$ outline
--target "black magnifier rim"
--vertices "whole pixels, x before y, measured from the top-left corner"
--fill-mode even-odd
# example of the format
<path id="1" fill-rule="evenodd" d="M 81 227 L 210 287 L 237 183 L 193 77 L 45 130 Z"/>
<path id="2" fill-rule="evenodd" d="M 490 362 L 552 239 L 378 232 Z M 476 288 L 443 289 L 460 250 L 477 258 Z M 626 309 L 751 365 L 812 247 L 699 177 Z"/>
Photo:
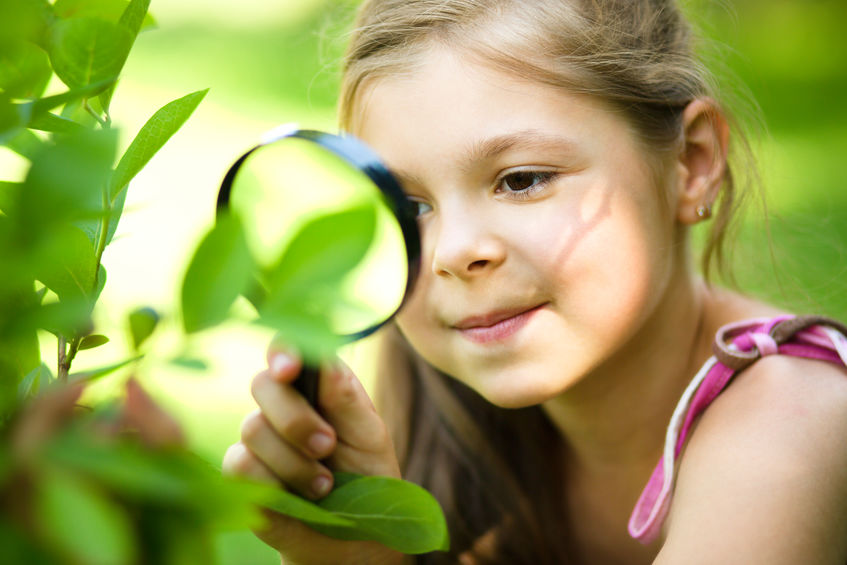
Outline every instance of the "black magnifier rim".
<path id="1" fill-rule="evenodd" d="M 339 336 L 350 342 L 369 336 L 389 322 L 405 303 L 412 292 L 420 267 L 420 239 L 414 207 L 405 194 L 396 178 L 383 163 L 378 155 L 360 140 L 350 135 L 341 136 L 319 131 L 297 129 L 278 136 L 266 142 L 257 145 L 242 155 L 228 170 L 221 184 L 217 199 L 216 214 L 218 218 L 229 209 L 231 191 L 236 175 L 249 156 L 259 149 L 287 138 L 302 139 L 323 147 L 366 175 L 380 190 L 398 221 L 405 244 L 408 275 L 402 299 L 398 307 L 385 318 L 377 323 L 356 332 Z"/>

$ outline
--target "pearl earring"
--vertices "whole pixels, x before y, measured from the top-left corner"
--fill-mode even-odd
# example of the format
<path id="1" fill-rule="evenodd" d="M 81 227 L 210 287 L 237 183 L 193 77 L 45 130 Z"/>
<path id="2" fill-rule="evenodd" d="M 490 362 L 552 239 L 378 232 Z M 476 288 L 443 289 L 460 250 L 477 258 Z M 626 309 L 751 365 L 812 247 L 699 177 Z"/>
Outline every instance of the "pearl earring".
<path id="1" fill-rule="evenodd" d="M 704 204 L 697 207 L 696 212 L 697 216 L 701 219 L 706 219 L 711 217 L 711 206 L 708 204 Z"/>

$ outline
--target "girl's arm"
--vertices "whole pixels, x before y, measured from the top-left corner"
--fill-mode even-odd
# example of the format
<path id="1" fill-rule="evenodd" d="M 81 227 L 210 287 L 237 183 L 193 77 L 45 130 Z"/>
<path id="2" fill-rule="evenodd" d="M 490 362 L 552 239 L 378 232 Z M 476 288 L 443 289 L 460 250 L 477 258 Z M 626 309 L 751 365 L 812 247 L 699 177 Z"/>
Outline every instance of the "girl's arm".
<path id="1" fill-rule="evenodd" d="M 654 564 L 779 564 L 842 565 L 847 561 L 847 369 L 823 362 L 780 356 L 765 357 L 741 374 L 704 414 L 683 455 L 668 524 L 666 541 Z"/>

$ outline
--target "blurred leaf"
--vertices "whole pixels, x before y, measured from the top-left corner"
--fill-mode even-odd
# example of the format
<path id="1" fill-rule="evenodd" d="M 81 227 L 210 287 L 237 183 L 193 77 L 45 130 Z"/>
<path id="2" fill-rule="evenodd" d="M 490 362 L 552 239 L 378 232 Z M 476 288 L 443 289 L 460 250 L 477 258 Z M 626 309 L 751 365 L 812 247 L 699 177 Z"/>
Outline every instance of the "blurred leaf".
<path id="1" fill-rule="evenodd" d="M 292 239 L 277 264 L 267 275 L 271 302 L 278 300 L 288 301 L 288 297 L 317 287 L 338 285 L 339 281 L 361 262 L 373 240 L 376 223 L 375 211 L 370 205 L 314 217 L 301 227 Z"/>
<path id="2" fill-rule="evenodd" d="M 114 23 L 118 23 L 127 9 L 129 2 L 126 0 L 56 0 L 53 9 L 55 14 L 61 18 L 86 17 L 97 17 Z M 155 20 L 150 14 L 146 14 L 143 18 L 143 24 L 140 29 L 147 29 L 155 26 Z"/>
<path id="3" fill-rule="evenodd" d="M 10 98 L 33 98 L 39 96 L 44 90 L 52 74 L 52 70 L 46 53 L 31 42 L 25 41 L 6 44 L 0 51 L 0 91 L 4 91 Z"/>
<path id="4" fill-rule="evenodd" d="M 84 350 L 96 348 L 109 342 L 109 338 L 103 335 L 96 334 L 90 335 L 83 338 L 79 347 L 79 350 Z"/>
<path id="5" fill-rule="evenodd" d="M 60 133 L 74 133 L 81 130 L 83 126 L 72 120 L 46 112 L 31 119 L 28 125 L 29 128 L 47 132 Z"/>
<path id="6" fill-rule="evenodd" d="M 131 179 L 135 177 L 172 135 L 178 131 L 200 103 L 208 91 L 208 89 L 192 93 L 167 104 L 154 113 L 141 129 L 120 160 L 113 174 L 110 186 L 110 194 L 113 201 L 127 186 Z"/>
<path id="7" fill-rule="evenodd" d="M 209 367 L 207 362 L 202 359 L 184 356 L 179 356 L 169 360 L 169 363 L 186 369 L 198 371 L 206 371 Z"/>
<path id="8" fill-rule="evenodd" d="M 90 314 L 90 302 L 85 297 L 61 302 L 47 303 L 32 311 L 28 319 L 22 320 L 25 326 L 44 329 L 56 336 L 70 337 L 83 333 L 91 325 Z"/>
<path id="9" fill-rule="evenodd" d="M 132 44 L 132 37 L 126 29 L 113 23 L 101 19 L 89 17 L 80 17 L 56 21 L 51 28 L 51 39 L 48 51 L 53 68 L 58 77 L 71 88 L 82 87 L 118 77 Z"/>
<path id="10" fill-rule="evenodd" d="M 114 81 L 114 77 L 109 77 L 104 80 L 77 88 L 73 88 L 65 92 L 59 94 L 53 95 L 28 103 L 32 108 L 32 116 L 36 117 L 52 109 L 90 96 L 111 85 Z M 63 113 L 63 117 L 66 117 Z"/>
<path id="11" fill-rule="evenodd" d="M 38 136 L 28 129 L 21 128 L 8 132 L 10 136 L 3 140 L 4 133 L 0 133 L 0 143 L 19 155 L 31 161 L 45 145 Z"/>
<path id="12" fill-rule="evenodd" d="M 300 352 L 307 363 L 317 363 L 336 353 L 339 347 L 345 344 L 346 340 L 335 333 L 331 327 L 325 312 L 306 310 L 309 304 L 305 303 L 296 296 L 292 296 L 290 302 L 278 302 L 273 304 L 273 308 L 262 309 L 258 323 L 276 330 L 281 341 L 289 344 Z"/>
<path id="13" fill-rule="evenodd" d="M 202 240 L 189 265 L 182 286 L 181 299 L 184 329 L 190 333 L 217 324 L 225 319 L 230 308 L 238 296 L 246 287 L 250 279 L 252 264 L 242 226 L 236 217 L 228 215 L 221 215 L 212 229 Z"/>
<path id="14" fill-rule="evenodd" d="M 134 350 L 138 350 L 143 343 L 154 331 L 160 319 L 158 313 L 150 307 L 142 307 L 131 312 L 128 317 L 128 323 L 130 331 Z"/>
<path id="15" fill-rule="evenodd" d="M 92 302 L 96 302 L 105 286 L 107 279 L 107 274 L 104 266 L 100 263 L 98 270 L 97 280 L 97 284 L 94 293 L 91 298 Z"/>
<path id="16" fill-rule="evenodd" d="M 318 502 L 320 507 L 354 522 L 355 528 L 325 527 L 319 524 L 312 525 L 315 529 L 333 537 L 346 540 L 370 540 L 379 542 L 393 549 L 408 554 L 419 554 L 434 551 L 446 551 L 449 547 L 449 538 L 445 518 L 439 505 L 432 495 L 418 485 L 404 480 L 375 476 L 346 477 L 329 495 Z"/>
<path id="17" fill-rule="evenodd" d="M 106 444 L 80 430 L 72 430 L 53 440 L 45 453 L 44 464 L 64 468 L 86 476 L 114 492 L 128 502 L 159 509 L 158 520 L 177 511 L 193 514 L 192 520 L 203 520 L 210 526 L 241 528 L 257 525 L 262 520 L 255 506 L 260 493 L 265 493 L 268 486 L 256 487 L 239 479 L 230 479 L 222 476 L 220 471 L 190 452 L 179 450 L 153 451 L 145 450 L 138 444 L 126 441 L 115 444 Z"/>
<path id="18" fill-rule="evenodd" d="M 31 41 L 39 45 L 43 43 L 45 32 L 52 18 L 52 12 L 51 7 L 46 0 L 0 0 L 0 42 L 8 42 L 24 40 Z"/>
<path id="19" fill-rule="evenodd" d="M 0 516 L 0 560 L 7 564 L 40 564 L 55 563 L 55 556 L 49 554 L 46 548 L 40 546 L 37 539 L 33 539 L 32 535 L 24 529 L 24 525 L 14 520 L 14 516 Z"/>
<path id="20" fill-rule="evenodd" d="M 21 404 L 47 386 L 55 379 L 52 372 L 46 364 L 42 363 L 41 365 L 30 371 L 18 385 L 18 402 Z"/>
<path id="21" fill-rule="evenodd" d="M 0 181 L 0 213 L 6 213 L 6 215 L 17 198 L 17 194 L 21 187 L 21 184 L 7 181 Z"/>
<path id="22" fill-rule="evenodd" d="M 28 105 L 20 104 L 14 104 L 8 96 L 0 91 L 0 144 L 8 145 L 8 141 L 15 138 L 30 119 L 31 109 Z"/>
<path id="23" fill-rule="evenodd" d="M 118 370 L 130 364 L 143 358 L 143 355 L 139 355 L 121 362 L 99 368 L 76 373 L 69 375 L 69 380 L 72 382 L 77 382 L 82 381 L 89 382 L 101 378 Z"/>
<path id="24" fill-rule="evenodd" d="M 144 21 L 150 4 L 150 0 L 131 0 L 122 14 L 119 21 L 119 25 L 126 29 L 131 36 L 130 51 Z M 100 95 L 99 100 L 104 111 L 108 113 L 112 97 L 113 96 L 116 84 L 113 84 Z M 129 49 L 126 54 L 129 55 Z"/>
<path id="25" fill-rule="evenodd" d="M 111 204 L 112 208 L 112 219 L 109 224 L 108 234 L 106 240 L 107 245 L 111 242 L 119 224 L 119 221 L 122 216 L 128 191 L 124 190 L 119 194 L 117 198 L 113 200 Z"/>
<path id="26" fill-rule="evenodd" d="M 91 299 L 94 289 L 96 268 L 95 264 L 96 260 L 95 250 L 88 236 L 78 228 L 71 226 L 65 226 L 57 236 L 52 250 L 55 254 L 52 260 L 44 261 L 39 265 L 36 274 L 37 279 L 58 295 L 60 300 L 76 300 L 82 298 Z"/>
<path id="27" fill-rule="evenodd" d="M 52 144 L 48 144 L 33 157 L 32 164 L 25 181 L 26 187 L 22 192 L 16 219 L 21 230 L 26 230 L 33 237 L 39 234 L 49 234 L 54 227 L 76 220 L 94 243 L 96 227 L 103 214 L 103 192 L 110 176 L 117 143 L 117 132 L 113 130 L 84 130 L 74 134 L 60 137 Z M 86 230 L 86 220 L 91 224 Z"/>
<path id="28" fill-rule="evenodd" d="M 39 487 L 37 503 L 37 516 L 43 535 L 75 562 L 91 565 L 125 565 L 133 561 L 135 550 L 131 523 L 126 513 L 97 488 L 68 474 L 52 470 L 43 474 Z"/>

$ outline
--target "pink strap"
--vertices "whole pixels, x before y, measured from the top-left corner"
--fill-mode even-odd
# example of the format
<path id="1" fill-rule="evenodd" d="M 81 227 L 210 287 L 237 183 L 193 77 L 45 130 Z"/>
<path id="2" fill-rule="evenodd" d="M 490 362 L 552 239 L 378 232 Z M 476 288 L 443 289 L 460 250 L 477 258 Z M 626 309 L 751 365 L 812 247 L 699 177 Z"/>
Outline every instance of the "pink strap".
<path id="1" fill-rule="evenodd" d="M 654 541 L 660 533 L 663 522 L 669 509 L 677 459 L 695 420 L 723 390 L 737 372 L 756 360 L 766 355 L 779 354 L 818 359 L 847 365 L 847 339 L 843 335 L 844 325 L 817 317 L 805 319 L 783 316 L 771 319 L 759 319 L 730 324 L 721 328 L 716 337 L 716 355 L 708 360 L 691 382 L 679 401 L 666 433 L 664 452 L 635 506 L 628 525 L 630 536 L 645 544 Z M 804 320 L 817 324 L 806 328 Z M 794 332 L 794 327 L 802 328 Z M 786 330 L 792 334 L 785 336 Z"/>

